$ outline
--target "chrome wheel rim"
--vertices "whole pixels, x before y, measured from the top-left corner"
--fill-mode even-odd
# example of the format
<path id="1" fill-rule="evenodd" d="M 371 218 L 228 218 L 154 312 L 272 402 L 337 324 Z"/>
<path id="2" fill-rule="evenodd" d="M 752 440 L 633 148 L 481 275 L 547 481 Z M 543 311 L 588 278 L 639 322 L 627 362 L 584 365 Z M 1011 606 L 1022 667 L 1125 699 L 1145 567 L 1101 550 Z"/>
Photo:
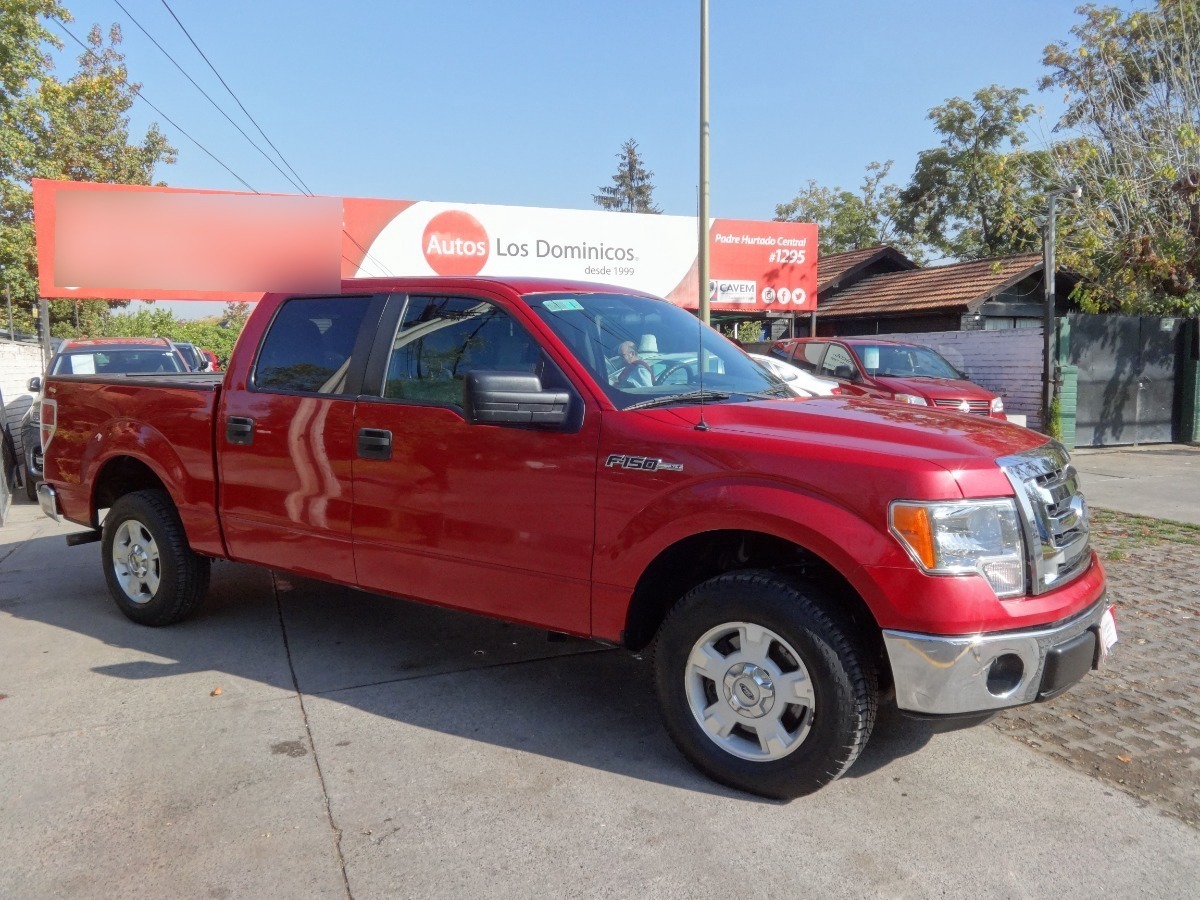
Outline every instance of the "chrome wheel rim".
<path id="1" fill-rule="evenodd" d="M 141 604 L 150 602 L 156 594 L 161 578 L 161 563 L 157 544 L 153 536 L 143 524 L 130 518 L 117 527 L 112 547 L 112 566 L 117 581 L 125 595 L 134 603 Z"/>
<path id="2" fill-rule="evenodd" d="M 777 633 L 751 622 L 730 622 L 711 629 L 696 642 L 689 655 L 684 676 L 686 694 L 691 712 L 707 737 L 726 752 L 743 759 L 762 763 L 783 758 L 800 746 L 810 733 L 815 709 L 815 698 L 809 672 L 797 651 Z"/>

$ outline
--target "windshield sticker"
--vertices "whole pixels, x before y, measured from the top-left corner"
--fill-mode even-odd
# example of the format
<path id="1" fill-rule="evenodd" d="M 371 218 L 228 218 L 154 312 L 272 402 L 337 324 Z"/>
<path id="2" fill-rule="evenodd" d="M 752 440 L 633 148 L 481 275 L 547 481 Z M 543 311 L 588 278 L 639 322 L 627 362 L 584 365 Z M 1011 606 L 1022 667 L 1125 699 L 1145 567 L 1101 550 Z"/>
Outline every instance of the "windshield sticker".
<path id="1" fill-rule="evenodd" d="M 863 362 L 865 367 L 870 370 L 874 370 L 879 368 L 879 348 L 874 346 L 863 348 Z"/>
<path id="2" fill-rule="evenodd" d="M 583 306 L 576 299 L 562 299 L 558 300 L 545 300 L 542 305 L 544 309 L 552 312 L 573 311 L 579 311 L 583 310 Z"/>

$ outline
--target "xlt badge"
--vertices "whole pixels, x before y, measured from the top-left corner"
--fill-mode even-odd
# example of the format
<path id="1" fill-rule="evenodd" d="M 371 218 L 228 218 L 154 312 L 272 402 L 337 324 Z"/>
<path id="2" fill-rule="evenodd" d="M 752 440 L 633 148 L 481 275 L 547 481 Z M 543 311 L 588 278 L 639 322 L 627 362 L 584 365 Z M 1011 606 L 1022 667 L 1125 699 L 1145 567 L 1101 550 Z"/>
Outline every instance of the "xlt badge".
<path id="1" fill-rule="evenodd" d="M 683 471 L 683 464 L 664 461 L 660 458 L 653 458 L 620 454 L 611 454 L 606 458 L 605 467 L 610 467 L 648 471 Z"/>

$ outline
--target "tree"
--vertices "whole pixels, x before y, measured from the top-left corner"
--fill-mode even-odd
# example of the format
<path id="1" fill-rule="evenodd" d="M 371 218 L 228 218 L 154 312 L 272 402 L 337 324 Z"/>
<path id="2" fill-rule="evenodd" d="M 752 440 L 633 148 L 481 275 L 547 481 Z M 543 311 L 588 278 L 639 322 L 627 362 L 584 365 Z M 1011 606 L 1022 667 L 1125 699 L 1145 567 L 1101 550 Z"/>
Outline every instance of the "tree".
<path id="1" fill-rule="evenodd" d="M 806 187 L 790 202 L 776 206 L 776 221 L 810 222 L 818 225 L 819 250 L 821 254 L 837 253 L 884 244 L 893 246 L 917 260 L 921 257 L 920 249 L 910 237 L 899 230 L 898 223 L 901 216 L 900 190 L 896 185 L 885 183 L 894 161 L 889 160 L 883 163 L 873 162 L 867 166 L 860 193 L 856 194 L 838 187 L 826 188 L 810 179 Z"/>
<path id="2" fill-rule="evenodd" d="M 616 156 L 620 162 L 612 185 L 599 187 L 600 193 L 592 195 L 594 203 L 606 210 L 660 214 L 662 210 L 653 204 L 653 173 L 644 168 L 636 140 L 631 138 L 623 144 L 621 150 Z"/>
<path id="3" fill-rule="evenodd" d="M 1022 149 L 1027 140 L 1023 126 L 1037 108 L 1021 100 L 1028 92 L 991 85 L 976 92 L 971 100 L 955 97 L 928 113 L 942 139 L 940 146 L 921 152 L 909 185 L 898 196 L 904 210 L 900 227 L 913 238 L 952 259 L 975 259 L 1032 251 L 1040 246 L 1040 232 L 1034 220 L 1040 208 L 1047 164 L 1044 153 L 1027 153 Z"/>
<path id="4" fill-rule="evenodd" d="M 139 184 L 150 184 L 157 164 L 174 162 L 175 152 L 154 124 L 140 140 L 130 141 L 128 113 L 139 86 L 129 82 L 119 46 L 122 34 L 115 24 L 105 38 L 98 26 L 92 26 L 87 38 L 88 49 L 78 57 L 78 70 L 65 82 L 54 77 L 44 47 L 61 44 L 41 23 L 49 16 L 70 22 L 68 10 L 49 0 L 0 0 L 0 171 L 0 264 L 12 296 L 15 322 L 19 330 L 31 333 L 38 293 L 30 182 L 34 177 Z M 51 304 L 51 332 L 57 334 L 74 333 L 76 320 L 90 326 L 106 317 L 111 305 L 124 305 L 127 301 L 83 301 L 56 301 Z"/>
<path id="5" fill-rule="evenodd" d="M 158 308 L 140 308 L 134 312 L 117 312 L 96 323 L 92 330 L 78 332 L 100 337 L 140 337 L 149 336 L 164 337 L 177 342 L 190 342 L 201 348 L 213 350 L 223 365 L 227 364 L 234 345 L 245 323 L 245 319 L 235 322 L 222 318 L 214 318 L 198 320 L 177 320 L 172 311 Z"/>
<path id="6" fill-rule="evenodd" d="M 1080 6 L 1082 21 L 1073 28 L 1074 46 L 1064 41 L 1045 47 L 1043 62 L 1051 69 L 1039 86 L 1064 91 L 1067 107 L 1056 129 L 1071 136 L 1053 148 L 1058 180 L 1083 186 L 1083 200 L 1063 210 L 1076 234 L 1061 251 L 1061 259 L 1088 279 L 1079 296 L 1089 309 L 1117 308 L 1132 312 L 1195 313 L 1200 310 L 1200 78 L 1200 4 L 1195 0 L 1159 0 L 1153 7 L 1125 13 L 1115 7 Z"/>
<path id="7" fill-rule="evenodd" d="M 253 309 L 251 303 L 231 301 L 226 303 L 224 314 L 219 321 L 223 327 L 231 328 L 238 332 L 244 327 Z"/>

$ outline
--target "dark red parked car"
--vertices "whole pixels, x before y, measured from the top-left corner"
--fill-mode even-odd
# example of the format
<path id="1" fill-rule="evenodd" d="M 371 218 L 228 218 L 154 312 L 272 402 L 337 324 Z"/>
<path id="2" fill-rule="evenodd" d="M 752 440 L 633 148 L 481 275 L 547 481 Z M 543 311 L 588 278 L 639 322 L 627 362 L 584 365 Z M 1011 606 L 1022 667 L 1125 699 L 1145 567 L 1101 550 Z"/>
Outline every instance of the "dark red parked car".
<path id="1" fill-rule="evenodd" d="M 844 394 L 868 396 L 1005 419 L 1003 399 L 975 384 L 932 349 L 920 345 L 867 338 L 799 338 L 775 342 L 769 349 L 770 355 L 820 377 L 836 380 Z"/>

